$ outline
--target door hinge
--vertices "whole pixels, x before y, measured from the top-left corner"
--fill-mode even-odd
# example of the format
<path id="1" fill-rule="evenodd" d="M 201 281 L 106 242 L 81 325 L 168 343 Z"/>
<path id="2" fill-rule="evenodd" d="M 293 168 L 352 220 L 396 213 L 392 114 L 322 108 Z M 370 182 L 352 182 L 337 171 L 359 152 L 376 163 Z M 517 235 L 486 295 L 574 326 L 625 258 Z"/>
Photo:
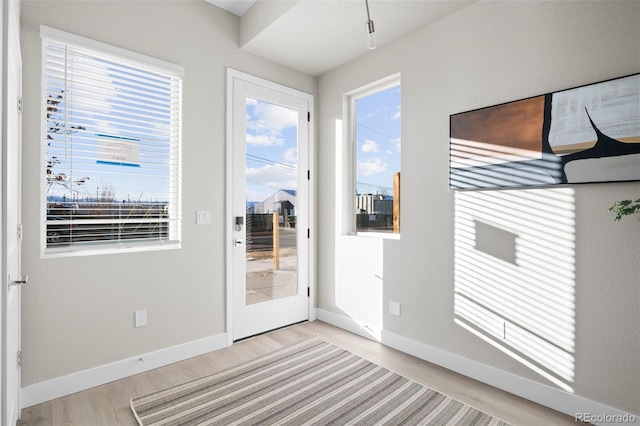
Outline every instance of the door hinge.
<path id="1" fill-rule="evenodd" d="M 17 353 L 17 367 L 20 368 L 21 368 L 22 364 L 22 353 L 23 352 L 19 351 Z"/>
<path id="2" fill-rule="evenodd" d="M 310 287 L 307 287 L 307 297 L 310 297 Z"/>
<path id="3" fill-rule="evenodd" d="M 308 170 L 307 177 L 309 181 L 310 179 L 310 170 Z"/>
<path id="4" fill-rule="evenodd" d="M 308 121 L 309 123 L 311 118 L 310 115 L 310 111 L 308 111 Z"/>
<path id="5" fill-rule="evenodd" d="M 308 227 L 307 234 L 307 238 L 310 238 L 310 230 Z"/>
<path id="6" fill-rule="evenodd" d="M 22 229 L 22 224 L 18 224 L 17 227 L 17 239 L 20 241 L 22 241 L 22 234 L 23 236 Z"/>
<path id="7" fill-rule="evenodd" d="M 19 96 L 21 97 L 18 97 L 18 101 L 17 105 L 18 109 L 18 113 L 21 114 L 23 113 L 23 97 Z"/>

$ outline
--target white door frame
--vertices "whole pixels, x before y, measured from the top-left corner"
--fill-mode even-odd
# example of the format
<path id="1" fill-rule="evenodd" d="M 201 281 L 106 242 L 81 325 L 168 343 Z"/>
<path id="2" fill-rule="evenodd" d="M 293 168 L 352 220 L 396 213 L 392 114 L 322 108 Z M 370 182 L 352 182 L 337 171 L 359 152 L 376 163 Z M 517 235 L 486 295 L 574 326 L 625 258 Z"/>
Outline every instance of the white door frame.
<path id="1" fill-rule="evenodd" d="M 229 346 L 233 344 L 234 269 L 233 259 L 234 239 L 233 229 L 234 225 L 233 198 L 234 131 L 233 120 L 234 79 L 240 79 L 258 85 L 287 93 L 308 100 L 310 117 L 310 121 L 308 125 L 308 141 L 310 178 L 309 191 L 309 227 L 310 231 L 309 246 L 309 269 L 307 278 L 310 291 L 308 299 L 308 317 L 310 321 L 316 320 L 315 299 L 315 235 L 317 231 L 315 225 L 315 165 L 314 96 L 310 94 L 259 78 L 227 67 L 226 132 L 226 177 L 225 242 L 226 264 L 226 330 Z"/>
<path id="2" fill-rule="evenodd" d="M 21 292 L 20 243 L 21 237 L 18 226 L 20 225 L 21 173 L 21 129 L 22 65 L 20 45 L 20 3 L 15 1 L 3 1 L 1 19 L 2 70 L 0 74 L 2 107 L 0 109 L 0 117 L 2 146 L 0 166 L 2 223 L 1 242 L 2 276 L 0 280 L 2 335 L 1 363 L 2 367 L 2 390 L 0 395 L 2 424 L 13 426 L 20 417 L 21 404 L 20 399 L 21 380 L 20 373 L 20 316 Z"/>

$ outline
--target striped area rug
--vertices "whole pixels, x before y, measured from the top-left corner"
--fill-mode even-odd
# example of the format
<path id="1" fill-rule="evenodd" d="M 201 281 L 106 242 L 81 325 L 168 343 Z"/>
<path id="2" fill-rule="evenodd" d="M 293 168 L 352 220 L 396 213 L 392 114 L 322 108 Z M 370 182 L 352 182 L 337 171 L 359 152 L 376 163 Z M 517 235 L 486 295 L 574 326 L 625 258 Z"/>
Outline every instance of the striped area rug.
<path id="1" fill-rule="evenodd" d="M 140 425 L 317 425 L 500 425 L 508 425 L 493 417 L 370 362 L 317 338 L 313 338 L 239 366 L 132 400 L 131 407 Z"/>

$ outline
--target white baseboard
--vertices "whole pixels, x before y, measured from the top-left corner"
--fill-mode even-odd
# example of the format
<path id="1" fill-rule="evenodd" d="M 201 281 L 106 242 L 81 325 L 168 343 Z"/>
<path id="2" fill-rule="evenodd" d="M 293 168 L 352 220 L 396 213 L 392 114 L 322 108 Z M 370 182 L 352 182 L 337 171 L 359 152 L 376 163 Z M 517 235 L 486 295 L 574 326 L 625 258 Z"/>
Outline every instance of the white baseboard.
<path id="1" fill-rule="evenodd" d="M 317 308 L 317 319 L 360 336 L 373 340 L 380 341 L 374 337 L 374 333 L 370 333 L 363 327 L 351 318 L 325 310 Z"/>
<path id="2" fill-rule="evenodd" d="M 124 378 L 223 348 L 228 346 L 227 333 L 218 335 L 155 351 L 61 377 L 23 387 L 21 391 L 21 408 L 24 408 Z"/>
<path id="3" fill-rule="evenodd" d="M 381 330 L 381 343 L 390 347 L 461 374 L 568 415 L 575 418 L 577 413 L 590 413 L 592 424 L 617 424 L 611 419 L 632 419 L 639 420 L 640 416 L 629 413 L 534 381 L 422 343 L 387 331 Z M 374 340 L 370 334 L 363 332 L 359 325 L 352 319 L 323 309 L 317 309 L 318 319 L 361 336 Z M 605 420 L 599 422 L 600 417 Z"/>
<path id="4" fill-rule="evenodd" d="M 309 322 L 315 321 L 317 319 L 317 308 L 311 307 L 309 310 Z"/>

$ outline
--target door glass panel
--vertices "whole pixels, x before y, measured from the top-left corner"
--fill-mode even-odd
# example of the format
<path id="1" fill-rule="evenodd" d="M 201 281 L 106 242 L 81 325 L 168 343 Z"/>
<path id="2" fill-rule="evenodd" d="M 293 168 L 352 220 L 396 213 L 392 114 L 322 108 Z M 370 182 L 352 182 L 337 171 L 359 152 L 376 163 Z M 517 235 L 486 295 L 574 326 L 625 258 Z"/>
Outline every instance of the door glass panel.
<path id="1" fill-rule="evenodd" d="M 298 172 L 298 111 L 285 107 L 253 98 L 246 97 L 246 153 L 245 157 L 246 219 L 246 306 L 285 297 L 296 295 L 298 287 L 296 207 Z"/>

